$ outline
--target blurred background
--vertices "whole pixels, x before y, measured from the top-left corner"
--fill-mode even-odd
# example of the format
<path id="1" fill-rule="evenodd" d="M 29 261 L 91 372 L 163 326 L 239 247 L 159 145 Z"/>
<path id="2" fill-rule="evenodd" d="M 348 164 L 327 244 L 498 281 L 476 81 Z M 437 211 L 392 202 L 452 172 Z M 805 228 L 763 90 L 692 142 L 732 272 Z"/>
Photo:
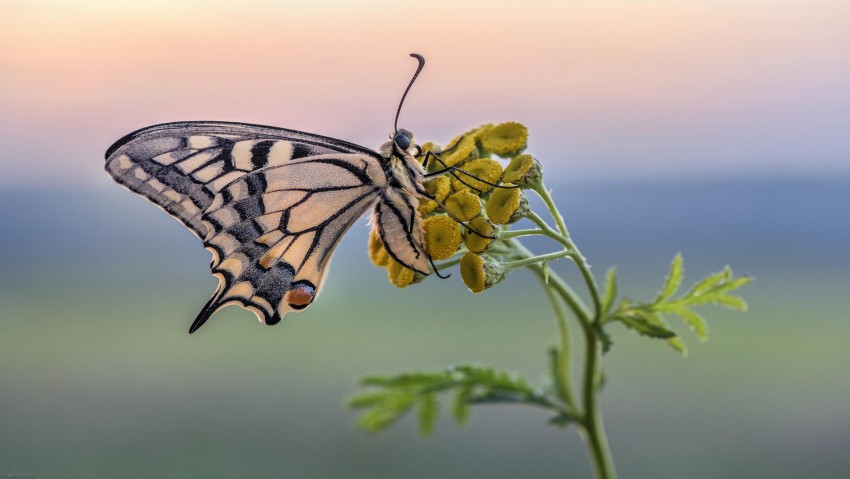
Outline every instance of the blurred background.
<path id="1" fill-rule="evenodd" d="M 518 271 L 497 287 L 473 298 L 457 275 L 398 291 L 367 261 L 365 220 L 342 242 L 320 301 L 275 328 L 260 326 L 252 313 L 229 307 L 191 338 L 186 329 L 214 289 L 207 254 L 188 231 L 146 202 L 115 185 L 102 171 L 103 153 L 112 141 L 137 128 L 164 121 L 211 119 L 268 124 L 315 132 L 373 147 L 387 137 L 400 95 L 416 65 L 407 53 L 425 54 L 428 64 L 408 99 L 399 124 L 439 143 L 479 123 L 515 120 L 530 128 L 530 151 L 539 157 L 572 233 L 599 275 L 616 263 L 625 295 L 641 299 L 654 294 L 674 253 L 684 253 L 687 283 L 728 265 L 758 280 L 743 291 L 751 311 L 706 310 L 713 338 L 704 345 L 680 326 L 692 354 L 685 360 L 664 345 L 613 326 L 615 347 L 606 357 L 607 384 L 602 403 L 615 461 L 623 478 L 688 477 L 846 478 L 850 467 L 850 382 L 847 378 L 850 203 L 850 3 L 837 0 L 661 1 L 375 1 L 111 2 L 87 0 L 5 0 L 0 17 L 0 473 L 31 473 L 40 478 L 257 477 L 460 478 L 591 477 L 583 445 L 575 432 L 549 428 L 542 412 L 511 407 L 479 407 L 465 429 L 442 420 L 434 437 L 422 440 L 409 420 L 378 438 L 353 429 L 353 414 L 340 406 L 362 374 L 475 362 L 513 369 L 536 381 L 546 369 L 545 348 L 555 342 L 551 313 L 530 275 Z M 565 262 L 558 270 L 575 279 Z"/>

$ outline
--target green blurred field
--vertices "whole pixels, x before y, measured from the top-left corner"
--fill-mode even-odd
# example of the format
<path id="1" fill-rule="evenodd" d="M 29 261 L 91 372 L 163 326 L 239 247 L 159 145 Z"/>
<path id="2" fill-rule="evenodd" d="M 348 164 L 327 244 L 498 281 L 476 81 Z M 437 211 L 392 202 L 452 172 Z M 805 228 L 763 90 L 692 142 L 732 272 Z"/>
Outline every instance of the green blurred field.
<path id="1" fill-rule="evenodd" d="M 0 269 L 0 473 L 34 473 L 38 478 L 148 477 L 427 478 L 591 477 L 584 449 L 575 433 L 546 426 L 547 415 L 535 410 L 495 406 L 476 408 L 469 426 L 459 429 L 445 418 L 433 438 L 419 439 L 410 420 L 383 436 L 374 438 L 352 429 L 353 414 L 340 406 L 361 374 L 477 362 L 519 370 L 535 381 L 545 366 L 544 349 L 554 341 L 550 311 L 529 275 L 518 272 L 497 288 L 475 297 L 462 288 L 457 274 L 445 282 L 432 278 L 414 288 L 395 290 L 367 260 L 365 224 L 353 228 L 337 255 L 325 290 L 315 306 L 275 327 L 264 327 L 248 312 L 229 307 L 192 337 L 185 331 L 215 286 L 207 271 L 208 255 L 174 220 L 118 187 L 108 186 L 91 191 L 0 192 Z M 601 276 L 608 264 L 618 264 L 624 293 L 636 298 L 652 295 L 675 251 L 683 251 L 688 282 L 730 263 L 736 271 L 758 277 L 743 293 L 752 309 L 746 314 L 707 309 L 713 339 L 703 345 L 685 333 L 692 354 L 684 360 L 664 345 L 614 328 L 615 349 L 606 357 L 608 383 L 602 400 L 605 418 L 620 475 L 625 478 L 687 477 L 846 478 L 850 469 L 850 395 L 847 305 L 850 223 L 843 211 L 850 202 L 847 183 L 739 182 L 668 185 L 556 185 L 556 195 L 577 240 Z"/>

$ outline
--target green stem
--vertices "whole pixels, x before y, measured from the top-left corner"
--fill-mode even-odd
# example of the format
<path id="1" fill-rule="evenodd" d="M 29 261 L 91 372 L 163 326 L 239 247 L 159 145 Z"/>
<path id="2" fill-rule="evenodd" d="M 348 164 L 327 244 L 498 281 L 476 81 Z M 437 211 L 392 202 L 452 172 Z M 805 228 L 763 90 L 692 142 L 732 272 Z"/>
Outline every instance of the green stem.
<path id="1" fill-rule="evenodd" d="M 562 241 L 549 235 L 560 242 L 570 252 L 570 256 L 575 262 L 585 282 L 592 299 L 594 310 L 592 318 L 585 309 L 578 308 L 575 294 L 558 277 L 554 277 L 552 283 L 563 299 L 575 311 L 583 330 L 586 343 L 583 383 L 583 410 L 582 424 L 593 462 L 595 474 L 598 479 L 614 479 L 616 475 L 610 450 L 603 424 L 598 399 L 601 383 L 601 344 L 594 327 L 601 321 L 603 314 L 601 299 L 596 281 L 591 272 L 588 262 L 571 239 L 565 223 L 548 190 L 541 182 L 534 190 L 545 203 L 557 225 Z M 546 231 L 548 225 L 533 212 L 529 218 Z"/>
<path id="2" fill-rule="evenodd" d="M 506 230 L 499 233 L 498 238 L 502 240 L 508 239 L 516 237 L 534 235 L 546 235 L 545 231 L 541 229 L 525 229 L 523 230 Z"/>
<path id="3" fill-rule="evenodd" d="M 568 256 L 571 252 L 564 250 L 560 251 L 536 256 L 529 256 L 523 259 L 504 263 L 501 266 L 507 271 L 534 264 L 543 263 Z"/>
<path id="4" fill-rule="evenodd" d="M 604 427 L 598 401 L 601 383 L 601 345 L 591 324 L 582 323 L 586 342 L 583 396 L 584 408 L 584 428 L 591 451 L 596 477 L 600 479 L 615 479 L 616 475 L 611 454 Z"/>
<path id="5" fill-rule="evenodd" d="M 594 322 L 600 322 L 602 314 L 602 306 L 601 299 L 595 279 L 590 270 L 590 266 L 585 258 L 570 237 L 569 233 L 562 216 L 556 206 L 549 192 L 542 183 L 533 189 L 544 202 L 555 221 L 560 233 L 560 239 L 550 235 L 549 236 L 559 241 L 565 248 L 571 252 L 570 256 L 575 262 L 585 282 L 592 299 L 594 306 Z M 529 216 L 530 219 L 539 225 L 543 229 L 550 229 L 546 223 L 538 216 L 532 212 Z M 538 221 L 543 223 L 544 227 Z"/>
<path id="6" fill-rule="evenodd" d="M 549 192 L 541 181 L 533 190 L 543 200 L 551 214 L 560 232 L 564 237 L 569 238 L 569 234 L 562 216 L 556 206 Z"/>

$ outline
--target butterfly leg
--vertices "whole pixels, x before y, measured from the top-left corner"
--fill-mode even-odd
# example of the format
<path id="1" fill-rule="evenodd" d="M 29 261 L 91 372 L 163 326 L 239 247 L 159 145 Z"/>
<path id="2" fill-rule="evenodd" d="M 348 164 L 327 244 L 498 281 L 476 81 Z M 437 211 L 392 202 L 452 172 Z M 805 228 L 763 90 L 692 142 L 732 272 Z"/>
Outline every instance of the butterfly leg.
<path id="1" fill-rule="evenodd" d="M 446 168 L 442 170 L 424 175 L 425 178 L 435 177 L 448 172 L 461 183 L 474 190 L 479 194 L 483 192 L 482 190 L 468 183 L 461 178 L 454 172 L 453 167 L 449 167 L 441 160 L 437 154 L 430 151 L 425 153 L 425 158 L 423 162 L 423 167 L 427 168 L 428 161 L 432 157 Z M 458 169 L 456 170 L 466 173 L 462 170 Z M 468 175 L 472 176 L 471 174 L 467 173 Z M 473 176 L 473 178 L 477 178 Z"/>

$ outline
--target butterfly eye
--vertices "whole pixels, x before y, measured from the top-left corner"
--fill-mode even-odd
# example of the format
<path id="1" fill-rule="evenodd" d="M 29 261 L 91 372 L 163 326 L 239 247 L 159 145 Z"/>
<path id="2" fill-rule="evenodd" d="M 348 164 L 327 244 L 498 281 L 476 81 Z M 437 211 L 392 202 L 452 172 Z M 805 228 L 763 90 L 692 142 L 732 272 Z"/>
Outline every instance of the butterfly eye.
<path id="1" fill-rule="evenodd" d="M 395 143 L 401 150 L 405 151 L 409 148 L 411 143 L 410 138 L 406 134 L 402 132 L 397 132 L 394 138 Z"/>

